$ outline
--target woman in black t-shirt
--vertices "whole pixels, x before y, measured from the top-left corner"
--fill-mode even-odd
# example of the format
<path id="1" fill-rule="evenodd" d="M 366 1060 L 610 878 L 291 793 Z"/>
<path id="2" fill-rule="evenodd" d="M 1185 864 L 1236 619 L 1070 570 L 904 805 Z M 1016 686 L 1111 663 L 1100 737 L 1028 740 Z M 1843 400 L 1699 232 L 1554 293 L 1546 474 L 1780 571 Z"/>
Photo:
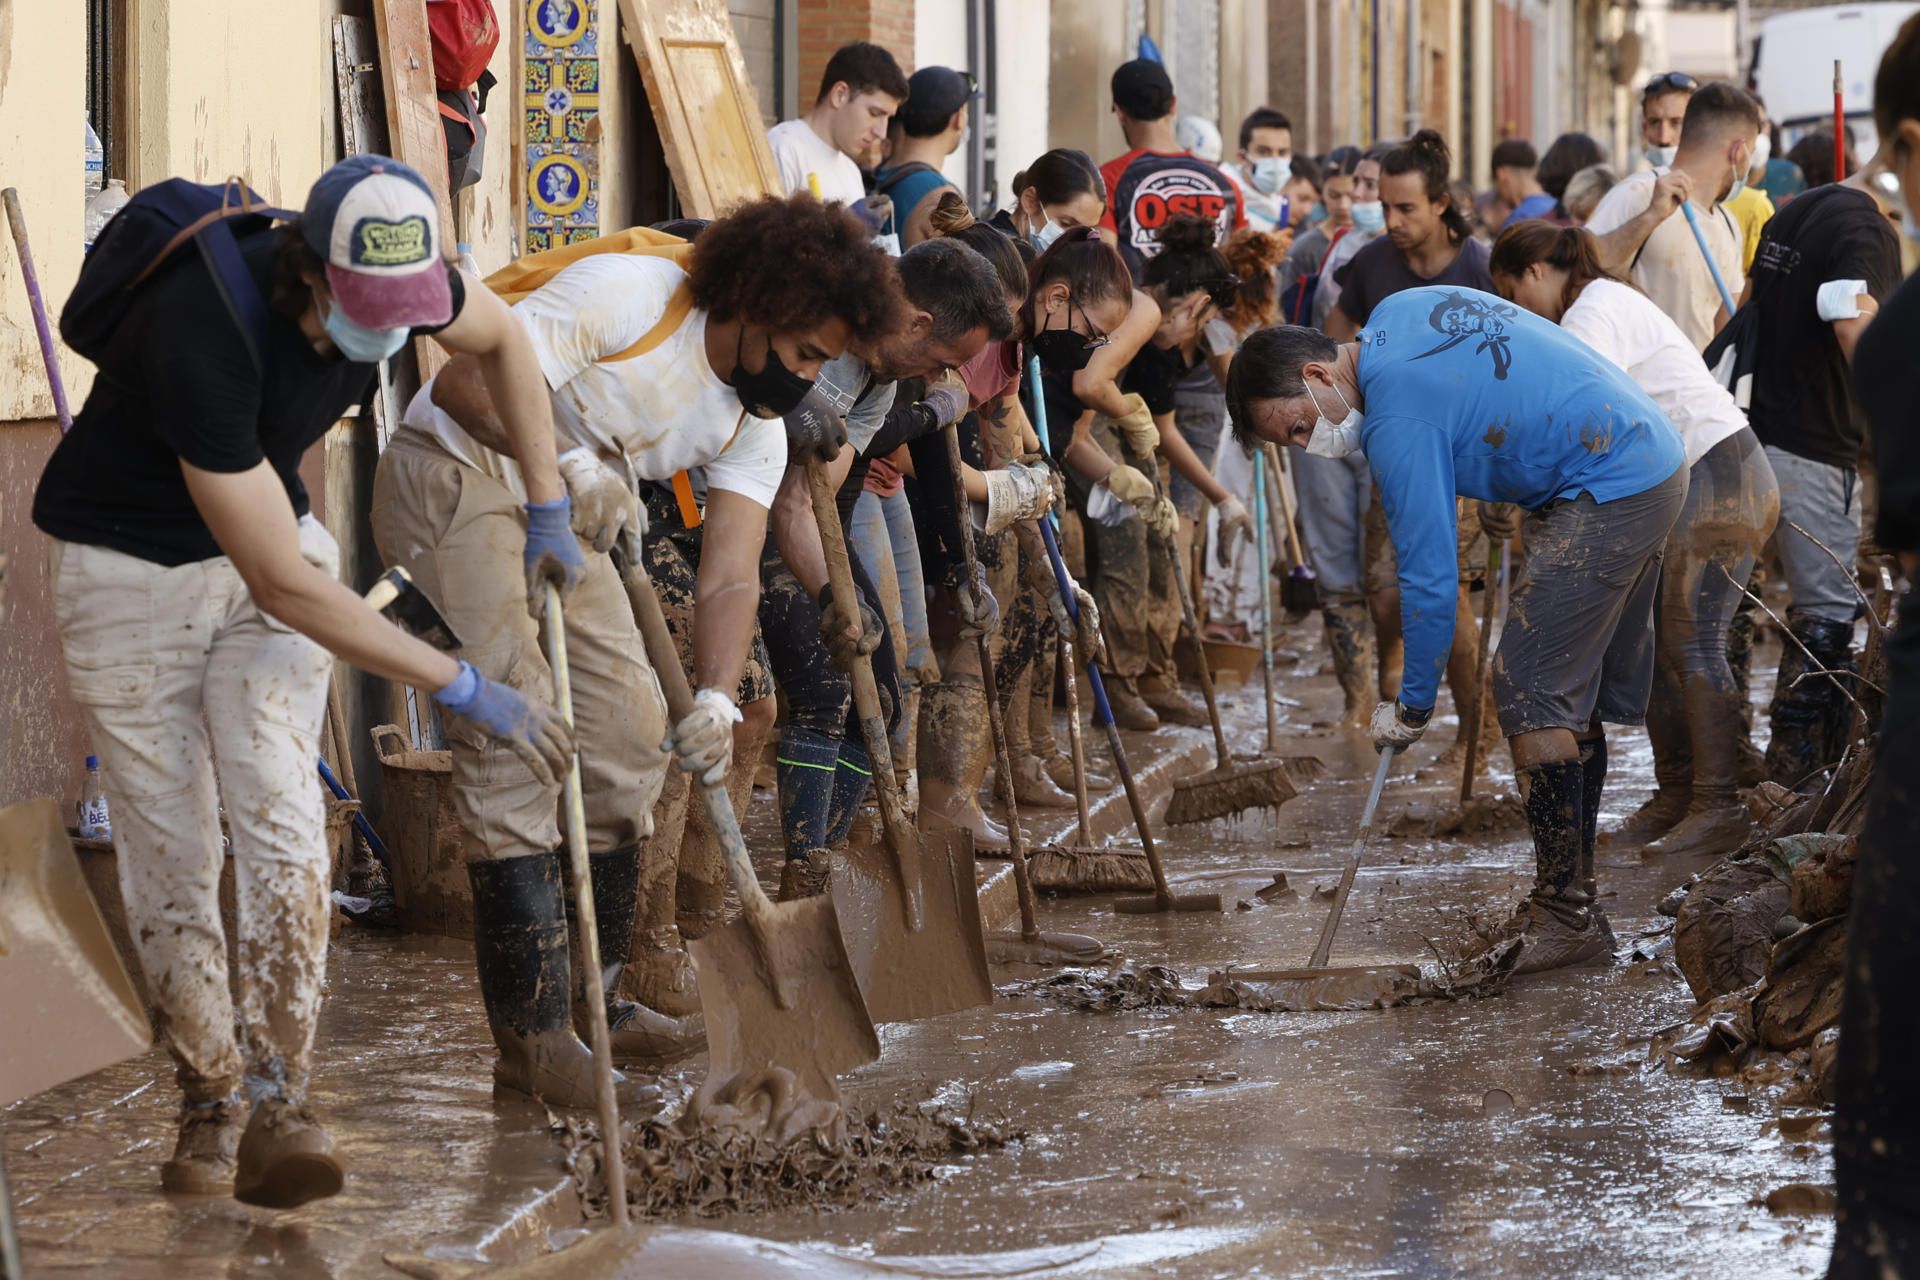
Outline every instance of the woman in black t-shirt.
<path id="1" fill-rule="evenodd" d="M 563 771 L 572 735 L 557 715 L 392 626 L 338 579 L 338 549 L 308 508 L 296 470 L 307 447 L 372 390 L 376 364 L 421 331 L 480 357 L 517 440 L 531 496 L 528 581 L 571 585 L 582 562 L 555 467 L 551 420 L 540 370 L 524 333 L 491 293 L 465 289 L 437 249 L 438 210 L 424 181 L 396 161 L 360 155 L 323 174 L 295 225 L 242 238 L 248 280 L 215 279 L 202 257 L 188 249 L 136 292 L 108 344 L 92 394 L 42 475 L 33 514 L 53 540 L 53 588 L 70 683 L 103 766 L 128 925 L 185 1094 L 178 1141 L 160 1176 L 165 1188 L 285 1208 L 338 1191 L 344 1174 L 330 1135 L 305 1105 L 328 933 L 329 860 L 315 759 L 334 657 L 421 689 L 552 777 Z M 237 1008 L 230 994 L 221 910 L 222 806 L 231 837 L 238 910 Z M 249 354 L 223 291 L 246 286 L 272 300 L 259 368 Z"/>

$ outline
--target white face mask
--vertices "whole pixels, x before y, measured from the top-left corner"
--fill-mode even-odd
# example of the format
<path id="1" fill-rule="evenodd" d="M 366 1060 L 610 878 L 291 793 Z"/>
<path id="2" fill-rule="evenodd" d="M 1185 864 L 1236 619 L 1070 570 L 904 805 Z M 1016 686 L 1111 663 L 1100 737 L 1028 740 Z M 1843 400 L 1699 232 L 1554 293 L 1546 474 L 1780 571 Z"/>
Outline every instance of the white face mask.
<path id="1" fill-rule="evenodd" d="M 1655 170 L 1663 172 L 1671 168 L 1677 151 L 1677 146 L 1648 146 L 1645 151 L 1645 156 L 1648 162 Z"/>
<path id="2" fill-rule="evenodd" d="M 1040 227 L 1029 234 L 1029 238 L 1037 252 L 1043 253 L 1063 234 L 1064 228 L 1053 222 L 1043 214 L 1043 221 Z"/>
<path id="3" fill-rule="evenodd" d="M 1252 159 L 1248 167 L 1248 173 L 1252 185 L 1263 194 L 1272 195 L 1277 193 L 1285 183 L 1291 172 L 1291 156 L 1268 156 Z"/>
<path id="4" fill-rule="evenodd" d="M 1346 402 L 1342 393 L 1335 387 L 1335 391 L 1346 411 L 1345 417 L 1336 424 L 1320 413 L 1305 450 L 1308 454 L 1331 459 L 1343 458 L 1359 449 L 1363 415 Z M 1318 411 L 1320 402 L 1309 384 L 1308 393 Z"/>
<path id="5" fill-rule="evenodd" d="M 1749 165 L 1750 170 L 1763 167 L 1769 162 L 1771 155 L 1771 146 L 1770 135 L 1762 133 L 1757 136 L 1753 149 Z"/>

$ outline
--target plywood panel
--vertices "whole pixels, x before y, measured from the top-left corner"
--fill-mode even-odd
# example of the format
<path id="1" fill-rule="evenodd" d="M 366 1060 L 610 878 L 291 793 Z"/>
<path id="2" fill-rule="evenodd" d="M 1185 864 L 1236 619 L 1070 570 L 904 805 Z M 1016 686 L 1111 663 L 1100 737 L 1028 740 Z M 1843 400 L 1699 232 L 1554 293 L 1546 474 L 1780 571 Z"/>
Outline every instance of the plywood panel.
<path id="1" fill-rule="evenodd" d="M 682 205 L 690 216 L 713 219 L 743 201 L 765 194 L 780 194 L 781 188 L 754 91 L 723 0 L 621 0 L 621 9 Z"/>

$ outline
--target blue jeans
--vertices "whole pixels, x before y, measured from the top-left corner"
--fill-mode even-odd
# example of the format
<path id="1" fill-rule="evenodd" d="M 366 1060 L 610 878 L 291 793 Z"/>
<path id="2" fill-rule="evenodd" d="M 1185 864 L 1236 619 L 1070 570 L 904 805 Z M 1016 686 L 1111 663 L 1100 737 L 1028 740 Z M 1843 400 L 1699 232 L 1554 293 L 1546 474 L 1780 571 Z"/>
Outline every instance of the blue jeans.
<path id="1" fill-rule="evenodd" d="M 885 498 L 864 491 L 856 501 L 850 529 L 854 549 L 876 587 L 897 652 L 905 656 L 904 669 L 900 672 L 903 691 L 938 678 L 929 635 L 926 588 L 913 514 L 904 490 Z M 904 749 L 905 717 L 895 743 L 896 750 Z"/>

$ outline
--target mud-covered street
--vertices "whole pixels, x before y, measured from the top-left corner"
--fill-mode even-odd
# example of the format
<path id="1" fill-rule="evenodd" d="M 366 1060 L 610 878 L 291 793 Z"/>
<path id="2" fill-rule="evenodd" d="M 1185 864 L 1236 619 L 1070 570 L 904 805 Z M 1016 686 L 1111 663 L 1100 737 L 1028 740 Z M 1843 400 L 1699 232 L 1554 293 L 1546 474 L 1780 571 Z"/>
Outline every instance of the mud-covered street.
<path id="1" fill-rule="evenodd" d="M 997 969 L 993 1006 L 918 1024 L 882 1026 L 883 1060 L 853 1076 L 847 1094 L 860 1107 L 932 1100 L 1024 1133 L 1005 1148 L 945 1162 L 936 1181 L 852 1209 L 686 1218 L 641 1229 L 642 1241 L 584 1243 L 580 1209 L 543 1110 L 491 1100 L 488 1041 L 465 944 L 346 932 L 335 946 L 318 1051 L 317 1101 L 332 1117 L 354 1173 L 342 1195 L 287 1214 L 151 1190 L 172 1113 L 166 1058 L 160 1051 L 18 1105 L 0 1123 L 34 1274 L 452 1276 L 581 1243 L 548 1263 L 564 1275 L 1607 1276 L 1819 1275 L 1831 1240 L 1830 1218 L 1777 1216 L 1760 1201 L 1777 1186 L 1831 1183 L 1825 1124 L 1783 1135 L 1774 1094 L 1650 1062 L 1648 1037 L 1690 1015 L 1694 1002 L 1666 955 L 1662 896 L 1698 868 L 1601 850 L 1600 885 L 1622 946 L 1617 965 L 1521 978 L 1493 997 L 1362 1012 L 1258 1014 L 1200 1009 L 1082 1012 L 1022 992 L 1040 974 Z M 1331 680 L 1303 666 L 1285 680 L 1287 749 L 1322 756 L 1329 775 L 1276 814 L 1164 833 L 1172 873 L 1226 892 L 1226 915 L 1121 916 L 1094 898 L 1045 902 L 1043 926 L 1094 933 L 1130 961 L 1169 965 L 1194 986 L 1218 968 L 1304 964 L 1361 804 L 1370 745 L 1324 727 L 1339 698 Z M 1334 962 L 1434 961 L 1467 936 L 1466 911 L 1501 911 L 1532 874 L 1524 829 L 1468 839 L 1377 838 L 1348 908 Z M 1445 808 L 1459 780 L 1426 767 L 1452 734 L 1444 723 L 1389 782 L 1380 824 L 1418 806 Z M 1603 825 L 1635 806 L 1651 784 L 1644 735 L 1622 732 Z M 1239 743 L 1254 746 L 1254 700 L 1227 694 Z M 697 1060 L 659 1082 L 672 1109 L 700 1078 Z M 769 849 L 772 800 L 756 796 L 750 840 Z M 1199 743 L 1198 733 L 1162 731 L 1155 743 Z M 1258 896 L 1280 871 L 1291 892 Z M 626 1115 L 645 1115 L 637 1079 Z"/>

